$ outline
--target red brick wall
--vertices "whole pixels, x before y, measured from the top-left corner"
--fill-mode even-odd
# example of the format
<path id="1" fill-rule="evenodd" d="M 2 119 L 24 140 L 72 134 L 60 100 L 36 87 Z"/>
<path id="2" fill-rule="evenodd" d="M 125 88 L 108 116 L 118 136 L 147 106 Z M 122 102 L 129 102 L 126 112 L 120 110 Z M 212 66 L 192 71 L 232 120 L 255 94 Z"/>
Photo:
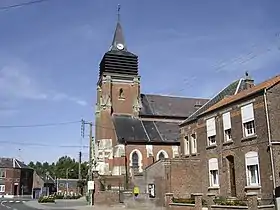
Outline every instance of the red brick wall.
<path id="1" fill-rule="evenodd" d="M 245 154 L 250 151 L 254 151 L 258 152 L 260 169 L 261 190 L 253 190 L 259 192 L 259 196 L 264 199 L 272 198 L 273 187 L 271 177 L 272 173 L 271 168 L 270 154 L 268 148 L 268 136 L 265 110 L 263 92 L 252 96 L 229 106 L 200 117 L 198 120 L 184 126 L 181 130 L 181 134 L 190 134 L 196 131 L 197 137 L 197 155 L 187 157 L 188 159 L 199 158 L 201 161 L 201 165 L 199 170 L 202 184 L 202 193 L 214 192 L 223 196 L 231 196 L 229 178 L 229 170 L 226 161 L 226 157 L 230 155 L 234 156 L 235 167 L 236 187 L 237 197 L 241 199 L 245 197 L 246 191 L 245 187 L 246 183 Z M 253 102 L 254 109 L 256 136 L 250 139 L 243 138 L 243 134 L 240 107 L 241 104 L 249 101 Z M 209 183 L 208 160 L 213 157 L 218 157 L 220 189 L 214 191 L 209 188 Z M 222 122 L 222 112 L 229 109 L 230 109 L 231 116 L 232 136 L 233 141 L 229 144 L 224 144 L 224 140 Z M 207 143 L 206 122 L 207 117 L 210 117 L 215 115 L 216 119 L 216 138 L 217 146 L 213 147 L 208 147 Z M 280 101 L 280 97 L 273 96 L 275 97 L 269 99 L 269 106 L 275 116 L 280 112 L 275 109 L 279 107 Z M 276 128 L 274 128 L 274 139 L 280 139 L 280 137 Z M 271 125 L 277 125 L 278 122 L 276 118 L 271 117 Z M 277 152 L 274 154 L 275 162 L 280 163 Z M 181 142 L 181 151 L 184 152 L 184 142 L 182 137 Z M 276 171 L 276 176 L 279 177 L 280 167 L 278 167 Z M 192 176 L 193 170 L 188 176 Z M 280 147 L 278 150 L 274 147 L 276 151 L 280 151 Z"/>
<path id="2" fill-rule="evenodd" d="M 106 205 L 115 205 L 119 203 L 120 203 L 119 200 L 119 193 L 114 191 L 97 191 L 99 192 L 95 192 L 94 197 L 94 202 L 95 204 Z"/>
<path id="3" fill-rule="evenodd" d="M 6 170 L 5 187 L 5 194 L 9 194 L 12 195 L 17 194 L 17 196 L 20 192 L 20 169 L 8 168 Z M 18 183 L 17 191 L 15 194 L 14 189 L 14 184 L 17 183 Z"/>
<path id="4" fill-rule="evenodd" d="M 169 205 L 168 209 L 171 210 L 195 210 L 195 208 L 194 204 L 173 204 L 173 203 Z"/>

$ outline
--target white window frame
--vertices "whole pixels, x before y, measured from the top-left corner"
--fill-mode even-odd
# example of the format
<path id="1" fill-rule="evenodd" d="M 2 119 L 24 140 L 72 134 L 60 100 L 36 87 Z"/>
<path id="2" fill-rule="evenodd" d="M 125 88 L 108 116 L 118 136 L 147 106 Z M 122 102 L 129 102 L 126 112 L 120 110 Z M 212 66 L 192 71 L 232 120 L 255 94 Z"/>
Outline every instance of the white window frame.
<path id="1" fill-rule="evenodd" d="M 253 151 L 252 151 L 245 154 L 245 160 L 246 174 L 247 186 L 260 186 L 261 184 L 260 175 L 260 171 L 259 162 L 258 153 Z M 256 166 L 256 171 L 255 171 L 257 175 L 256 176 L 256 181 L 254 184 L 253 181 L 251 171 L 249 170 L 249 166 Z"/>
<path id="2" fill-rule="evenodd" d="M 242 126 L 243 130 L 243 135 L 244 137 L 248 137 L 254 135 L 255 135 L 255 125 L 254 110 L 253 103 L 251 103 L 241 107 Z M 248 123 L 253 123 L 252 132 L 253 130 L 253 132 L 249 134 L 247 129 L 246 128 L 245 124 L 250 124 Z"/>
<path id="3" fill-rule="evenodd" d="M 208 162 L 209 172 L 209 186 L 212 187 L 219 187 L 219 176 L 218 159 L 216 158 L 211 158 L 211 160 L 210 158 Z M 216 173 L 216 182 L 215 184 L 215 180 L 214 173 Z"/>
<path id="4" fill-rule="evenodd" d="M 222 115 L 223 123 L 224 136 L 224 140 L 225 142 L 230 141 L 232 140 L 231 129 L 232 128 L 231 125 L 231 117 L 230 112 L 227 112 Z"/>
<path id="5" fill-rule="evenodd" d="M 5 192 L 5 186 L 6 185 L 2 184 L 0 186 L 0 191 L 1 193 Z"/>
<path id="6" fill-rule="evenodd" d="M 207 136 L 207 141 L 209 146 L 215 145 L 217 144 L 216 139 L 216 124 L 215 117 L 213 117 L 211 118 L 206 120 L 206 124 Z M 213 144 L 209 139 L 211 138 L 215 138 L 215 142 Z"/>
<path id="7" fill-rule="evenodd" d="M 190 155 L 190 144 L 189 137 L 187 134 L 184 138 L 184 155 Z"/>
<path id="8" fill-rule="evenodd" d="M 194 134 L 191 134 L 191 152 L 192 154 L 196 154 L 197 152 L 197 138 L 196 133 L 192 133 Z"/>
<path id="9" fill-rule="evenodd" d="M 243 123 L 243 131 L 244 137 L 247 137 L 252 136 L 256 134 L 255 129 L 255 121 L 251 121 L 249 122 Z M 250 125 L 251 128 L 249 129 L 245 127 L 248 125 Z M 251 129 L 252 129 L 252 132 L 251 133 L 247 132 Z"/>

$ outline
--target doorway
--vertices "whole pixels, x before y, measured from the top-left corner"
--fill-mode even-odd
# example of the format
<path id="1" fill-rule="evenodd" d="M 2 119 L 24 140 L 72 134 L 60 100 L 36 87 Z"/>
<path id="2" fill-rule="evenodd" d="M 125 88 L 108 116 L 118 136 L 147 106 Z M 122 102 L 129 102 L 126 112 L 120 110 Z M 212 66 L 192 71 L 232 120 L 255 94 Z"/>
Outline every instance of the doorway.
<path id="1" fill-rule="evenodd" d="M 16 184 L 14 184 L 14 195 L 18 195 L 18 185 Z"/>
<path id="2" fill-rule="evenodd" d="M 228 162 L 229 175 L 230 185 L 230 193 L 232 197 L 236 197 L 236 184 L 235 173 L 235 169 L 234 156 L 231 155 L 226 157 Z"/>

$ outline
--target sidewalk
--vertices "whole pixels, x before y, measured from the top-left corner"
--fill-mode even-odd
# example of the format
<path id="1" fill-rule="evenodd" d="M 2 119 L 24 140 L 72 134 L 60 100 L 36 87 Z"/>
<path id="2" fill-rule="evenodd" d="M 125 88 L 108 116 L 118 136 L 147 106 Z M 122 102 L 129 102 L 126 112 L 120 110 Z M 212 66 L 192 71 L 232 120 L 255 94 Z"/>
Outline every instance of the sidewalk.
<path id="1" fill-rule="evenodd" d="M 121 205 L 111 206 L 88 206 L 90 205 L 76 206 L 70 204 L 73 203 L 71 204 L 75 203 L 71 200 L 58 201 L 58 203 L 50 203 L 44 204 L 38 203 L 38 201 L 36 200 L 31 200 L 33 201 L 28 201 L 23 204 L 25 205 L 32 208 L 43 209 L 70 209 L 68 208 L 79 210 L 97 209 L 100 210 L 106 210 L 110 208 L 110 209 L 119 210 L 124 210 L 125 208 L 126 207 Z M 67 202 L 68 204 L 64 206 L 59 205 L 57 204 L 63 202 Z"/>
<path id="2" fill-rule="evenodd" d="M 69 208 L 77 210 L 87 210 L 91 209 L 102 210 L 106 210 L 110 209 L 115 210 L 147 210 L 147 209 L 151 210 L 151 208 L 146 208 L 142 207 L 136 208 L 138 207 L 131 208 L 127 208 L 123 205 L 106 206 L 100 205 L 88 206 L 90 205 L 76 206 L 72 206 L 70 203 L 72 203 L 69 199 L 69 204 L 67 200 L 68 205 L 66 206 L 57 206 L 57 203 L 45 204 L 39 204 L 37 200 L 33 200 L 23 203 L 27 206 L 32 208 L 43 209 L 69 209 Z M 156 207 L 158 208 L 153 208 L 153 210 L 164 210 L 164 208 L 160 207 Z"/>

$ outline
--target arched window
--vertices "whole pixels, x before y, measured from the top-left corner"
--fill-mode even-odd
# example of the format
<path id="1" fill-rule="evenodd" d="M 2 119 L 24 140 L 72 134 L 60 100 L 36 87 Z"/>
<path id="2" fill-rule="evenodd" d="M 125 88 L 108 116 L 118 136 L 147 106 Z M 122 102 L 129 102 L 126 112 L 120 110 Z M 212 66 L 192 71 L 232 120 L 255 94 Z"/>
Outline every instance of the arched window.
<path id="1" fill-rule="evenodd" d="M 185 136 L 184 141 L 184 155 L 189 155 L 190 153 L 190 145 L 188 136 Z"/>
<path id="2" fill-rule="evenodd" d="M 165 156 L 163 152 L 162 151 L 159 155 L 159 160 L 165 159 Z"/>
<path id="3" fill-rule="evenodd" d="M 168 158 L 168 155 L 166 151 L 165 150 L 161 150 L 157 153 L 156 158 L 156 160 L 162 160 Z"/>
<path id="4" fill-rule="evenodd" d="M 119 91 L 119 98 L 122 99 L 124 98 L 124 93 L 123 88 L 120 88 Z"/>
<path id="5" fill-rule="evenodd" d="M 134 170 L 138 170 L 139 168 L 139 157 L 136 151 L 134 153 L 133 151 L 132 158 L 132 166 Z"/>

